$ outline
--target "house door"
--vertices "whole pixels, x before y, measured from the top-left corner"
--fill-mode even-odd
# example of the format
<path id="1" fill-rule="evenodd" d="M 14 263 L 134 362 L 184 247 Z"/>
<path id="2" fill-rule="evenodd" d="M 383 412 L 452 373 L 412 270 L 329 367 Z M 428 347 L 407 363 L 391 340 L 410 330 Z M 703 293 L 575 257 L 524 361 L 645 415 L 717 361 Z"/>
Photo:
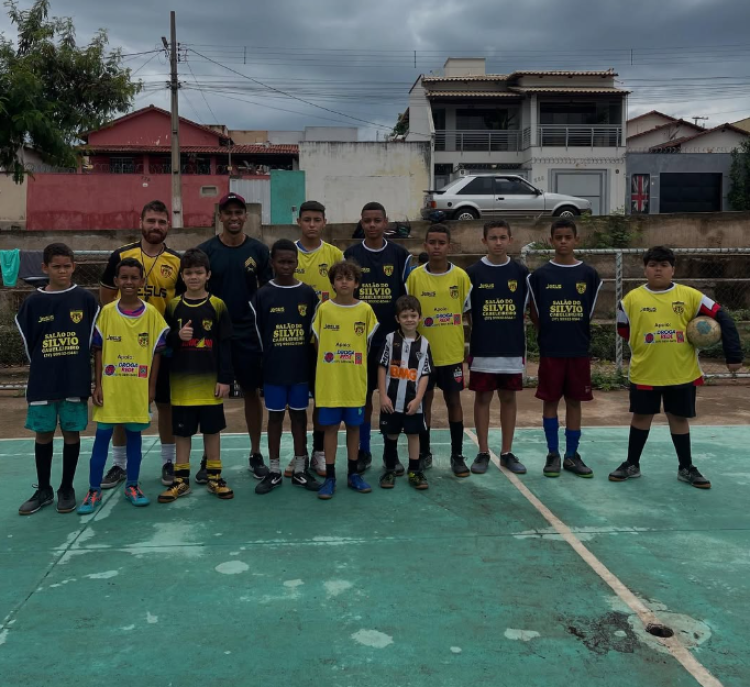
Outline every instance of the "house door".
<path id="1" fill-rule="evenodd" d="M 722 173 L 661 173 L 660 178 L 660 213 L 699 212 L 719 212 L 722 208 Z"/>
<path id="2" fill-rule="evenodd" d="M 607 175 L 607 170 L 588 170 L 584 171 L 570 170 L 553 172 L 553 192 L 569 195 L 585 199 L 592 203 L 592 215 L 601 215 L 609 210 L 605 201 L 605 194 Z"/>

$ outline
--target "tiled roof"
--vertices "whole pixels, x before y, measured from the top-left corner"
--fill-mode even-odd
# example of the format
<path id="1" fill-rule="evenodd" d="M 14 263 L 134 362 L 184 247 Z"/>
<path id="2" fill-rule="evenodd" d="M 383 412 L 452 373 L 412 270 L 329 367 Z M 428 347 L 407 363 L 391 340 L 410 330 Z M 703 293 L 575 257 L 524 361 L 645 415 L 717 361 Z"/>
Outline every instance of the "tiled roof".
<path id="1" fill-rule="evenodd" d="M 627 139 L 630 140 L 673 126 L 685 126 L 699 132 L 704 130 L 704 129 L 690 122 L 680 119 L 673 119 L 673 120 L 636 134 L 634 134 Z"/>
<path id="2" fill-rule="evenodd" d="M 511 90 L 520 93 L 528 93 L 532 94 L 537 93 L 562 94 L 580 94 L 591 95 L 598 94 L 621 95 L 630 93 L 630 91 L 612 87 L 551 87 L 510 87 Z"/>
<path id="3" fill-rule="evenodd" d="M 204 146 L 181 146 L 180 151 L 186 154 L 221 154 L 226 155 L 230 153 L 234 155 L 299 155 L 299 145 L 285 144 L 283 145 L 241 145 L 212 147 Z M 170 154 L 170 146 L 136 145 L 103 145 L 99 146 L 82 146 L 78 149 L 85 154 L 112 153 L 149 154 L 153 153 Z"/>
<path id="4" fill-rule="evenodd" d="M 468 97 L 483 98 L 487 97 L 492 98 L 518 98 L 520 94 L 507 91 L 474 91 L 442 90 L 440 91 L 429 91 L 425 94 L 428 98 L 449 97 L 459 97 L 463 98 Z"/>
<path id="5" fill-rule="evenodd" d="M 515 71 L 510 74 L 508 78 L 527 76 L 568 76 L 572 77 L 579 76 L 591 76 L 614 77 L 619 75 L 611 69 L 609 70 L 585 71 L 563 70 L 538 71 L 534 70 L 527 70 Z"/>
<path id="6" fill-rule="evenodd" d="M 655 110 L 650 111 L 645 113 L 634 117 L 628 120 L 628 123 L 633 122 L 651 115 L 656 115 L 672 121 L 678 121 L 677 118 L 671 116 Z"/>
<path id="7" fill-rule="evenodd" d="M 651 151 L 666 150 L 675 147 L 679 147 L 683 142 L 692 138 L 692 136 L 683 136 L 663 143 L 652 146 L 647 150 Z"/>
<path id="8" fill-rule="evenodd" d="M 681 140 L 681 143 L 694 140 L 694 139 L 716 132 L 724 132 L 726 129 L 745 136 L 750 136 L 750 132 L 744 130 L 729 123 L 724 123 L 724 124 L 708 129 L 702 130 L 698 133 L 686 137 Z"/>
<path id="9" fill-rule="evenodd" d="M 498 74 L 486 74 L 484 75 L 447 76 L 423 76 L 421 80 L 425 83 L 431 83 L 463 81 L 504 81 L 508 79 L 508 75 Z"/>

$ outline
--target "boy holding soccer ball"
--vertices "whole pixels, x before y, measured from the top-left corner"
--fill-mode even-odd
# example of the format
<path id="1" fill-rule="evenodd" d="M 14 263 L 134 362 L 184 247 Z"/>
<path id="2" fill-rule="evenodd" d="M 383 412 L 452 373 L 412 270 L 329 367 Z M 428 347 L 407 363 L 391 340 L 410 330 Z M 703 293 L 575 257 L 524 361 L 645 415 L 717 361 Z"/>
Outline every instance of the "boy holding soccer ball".
<path id="1" fill-rule="evenodd" d="M 631 424 L 627 460 L 608 476 L 611 482 L 640 477 L 639 460 L 648 437 L 654 414 L 661 412 L 662 402 L 668 421 L 672 439 L 679 461 L 678 479 L 698 488 L 709 489 L 712 483 L 692 464 L 689 419 L 695 417 L 696 387 L 704 384 L 694 345 L 687 338 L 688 323 L 699 315 L 714 318 L 721 327 L 723 348 L 728 370 L 733 373 L 741 367 L 743 355 L 739 335 L 732 318 L 714 301 L 695 289 L 673 282 L 675 259 L 674 251 L 666 247 L 658 246 L 648 250 L 643 259 L 647 283 L 629 292 L 618 305 L 617 318 L 618 333 L 629 342 L 631 357 L 629 372 Z"/>

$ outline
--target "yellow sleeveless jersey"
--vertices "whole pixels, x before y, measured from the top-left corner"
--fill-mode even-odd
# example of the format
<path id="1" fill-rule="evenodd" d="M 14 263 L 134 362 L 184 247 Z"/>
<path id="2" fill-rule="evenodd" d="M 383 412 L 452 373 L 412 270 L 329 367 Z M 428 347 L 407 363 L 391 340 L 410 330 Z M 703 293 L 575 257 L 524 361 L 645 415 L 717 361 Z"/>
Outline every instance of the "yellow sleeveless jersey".
<path id="1" fill-rule="evenodd" d="M 298 266 L 295 274 L 296 278 L 313 288 L 320 301 L 327 301 L 335 295 L 327 273 L 332 265 L 343 260 L 343 252 L 335 246 L 322 241 L 320 247 L 310 252 L 305 252 L 298 240 Z"/>
<path id="2" fill-rule="evenodd" d="M 340 305 L 330 300 L 320 305 L 313 321 L 312 330 L 318 341 L 315 398 L 316 406 L 330 408 L 361 407 L 365 405 L 367 390 L 367 357 L 370 340 L 378 326 L 377 318 L 371 306 L 362 300 L 350 305 Z"/>
<path id="3" fill-rule="evenodd" d="M 450 263 L 449 269 L 441 274 L 434 274 L 426 270 L 424 265 L 412 271 L 407 278 L 406 287 L 408 293 L 415 296 L 420 302 L 422 310 L 422 320 L 417 331 L 429 341 L 435 366 L 439 367 L 463 362 L 465 355 L 464 349 L 465 341 L 463 323 L 463 313 L 470 309 L 471 280 L 464 270 Z"/>
<path id="4" fill-rule="evenodd" d="M 149 423 L 149 382 L 155 349 L 161 337 L 168 329 L 164 317 L 152 306 L 147 303 L 143 314 L 134 318 L 120 312 L 116 301 L 103 307 L 97 320 L 96 329 L 102 341 L 102 380 L 103 406 L 93 408 L 93 421 L 108 423 Z"/>

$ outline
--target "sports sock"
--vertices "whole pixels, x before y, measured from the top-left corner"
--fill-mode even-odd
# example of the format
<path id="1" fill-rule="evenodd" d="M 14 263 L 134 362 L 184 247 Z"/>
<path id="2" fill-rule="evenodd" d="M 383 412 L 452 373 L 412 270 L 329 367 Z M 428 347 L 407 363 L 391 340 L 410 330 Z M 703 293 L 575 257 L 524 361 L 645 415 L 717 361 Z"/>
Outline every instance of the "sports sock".
<path id="1" fill-rule="evenodd" d="M 549 453 L 559 453 L 559 438 L 558 434 L 559 428 L 559 421 L 557 417 L 549 418 L 543 417 L 543 426 Z"/>
<path id="2" fill-rule="evenodd" d="M 677 454 L 680 468 L 692 466 L 691 445 L 690 434 L 689 432 L 685 434 L 670 434 Z"/>
<path id="3" fill-rule="evenodd" d="M 371 448 L 371 422 L 364 422 L 360 427 L 360 435 L 359 444 L 360 450 L 366 452 L 370 452 Z"/>
<path id="4" fill-rule="evenodd" d="M 638 466 L 640 461 L 641 456 L 651 430 L 644 430 L 631 426 L 630 429 L 629 436 L 627 462 L 630 465 L 634 465 Z"/>
<path id="5" fill-rule="evenodd" d="M 80 441 L 73 444 L 64 443 L 63 448 L 63 467 L 62 472 L 61 487 L 68 489 L 72 488 L 80 453 Z"/>
<path id="6" fill-rule="evenodd" d="M 161 443 L 161 455 L 163 464 L 172 463 L 174 464 L 176 461 L 176 444 L 172 443 L 171 444 Z"/>
<path id="7" fill-rule="evenodd" d="M 189 480 L 190 474 L 190 463 L 185 463 L 181 464 L 177 463 L 179 464 L 175 464 L 174 469 L 175 478 L 179 478 L 185 480 Z"/>
<path id="8" fill-rule="evenodd" d="M 565 456 L 572 458 L 578 450 L 581 434 L 581 430 L 572 430 L 566 428 L 565 432 L 566 448 Z"/>
<path id="9" fill-rule="evenodd" d="M 126 437 L 127 469 L 127 473 L 126 486 L 137 486 L 138 482 L 142 457 L 142 436 L 140 431 L 132 431 L 125 429 Z"/>
<path id="10" fill-rule="evenodd" d="M 43 490 L 50 488 L 51 474 L 51 467 L 53 455 L 53 442 L 46 444 L 35 442 L 35 458 L 37 475 L 38 489 Z"/>
<path id="11" fill-rule="evenodd" d="M 419 449 L 421 455 L 426 455 L 431 452 L 430 445 L 430 428 L 428 427 L 419 433 Z"/>
<path id="12" fill-rule="evenodd" d="M 318 451 L 322 452 L 324 449 L 324 432 L 321 430 L 313 430 L 313 451 Z"/>
<path id="13" fill-rule="evenodd" d="M 280 461 L 279 457 L 274 459 L 269 459 L 269 471 L 275 473 L 280 473 L 281 471 L 280 465 Z"/>
<path id="14" fill-rule="evenodd" d="M 348 460 L 347 463 L 347 474 L 348 476 L 352 476 L 353 474 L 357 474 L 357 461 L 355 460 Z"/>
<path id="15" fill-rule="evenodd" d="M 457 422 L 449 422 L 450 435 L 451 441 L 451 454 L 457 456 L 462 455 L 463 444 L 464 426 L 462 421 Z"/>
<path id="16" fill-rule="evenodd" d="M 104 429 L 100 427 L 96 432 L 94 444 L 90 461 L 90 478 L 89 480 L 91 489 L 101 489 L 101 484 L 105 467 L 109 445 L 113 434 L 113 428 Z"/>
<path id="17" fill-rule="evenodd" d="M 306 454 L 301 456 L 295 456 L 294 473 L 302 473 L 307 469 L 309 457 Z"/>
<path id="18" fill-rule="evenodd" d="M 330 478 L 335 479 L 336 477 L 336 473 L 335 464 L 326 464 L 326 478 Z"/>
<path id="19" fill-rule="evenodd" d="M 421 467 L 419 459 L 409 459 L 408 470 L 410 472 L 419 472 Z"/>
<path id="20" fill-rule="evenodd" d="M 384 452 L 383 457 L 385 464 L 387 470 L 394 470 L 398 461 L 397 440 L 388 438 L 386 435 L 384 438 Z"/>
<path id="21" fill-rule="evenodd" d="M 221 478 L 222 464 L 220 459 L 216 460 L 212 460 L 208 459 L 206 465 L 207 475 L 210 480 L 217 480 Z"/>
<path id="22" fill-rule="evenodd" d="M 112 452 L 113 464 L 125 470 L 127 462 L 126 451 L 126 446 L 112 446 Z"/>

